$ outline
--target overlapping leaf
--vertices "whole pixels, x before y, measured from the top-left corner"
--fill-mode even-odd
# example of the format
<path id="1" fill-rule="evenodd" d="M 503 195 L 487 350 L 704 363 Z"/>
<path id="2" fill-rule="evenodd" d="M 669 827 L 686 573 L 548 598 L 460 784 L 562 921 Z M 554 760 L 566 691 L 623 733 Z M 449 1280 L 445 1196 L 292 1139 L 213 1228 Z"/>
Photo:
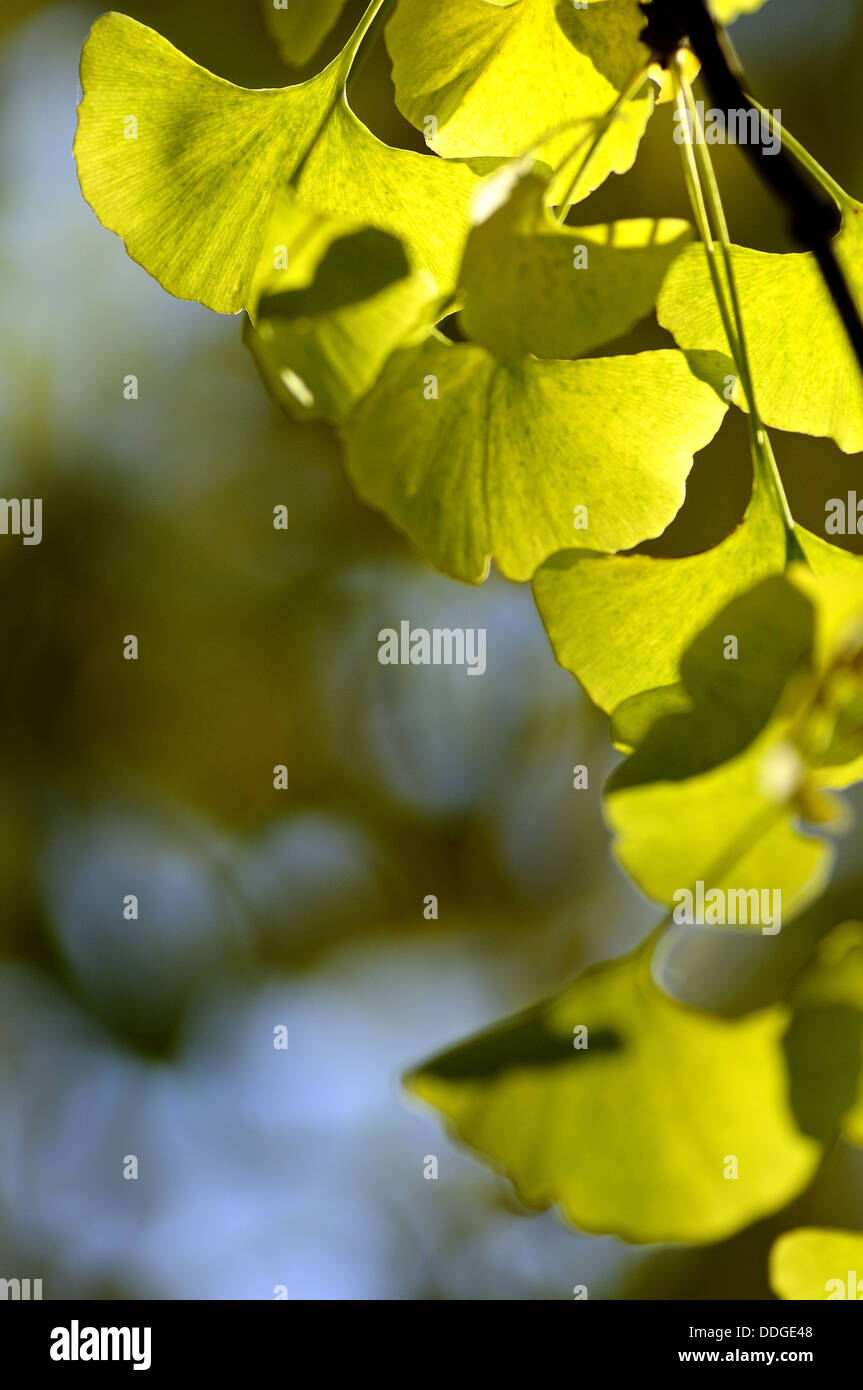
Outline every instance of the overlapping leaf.
<path id="1" fill-rule="evenodd" d="M 817 889 L 830 863 L 826 844 L 801 832 L 798 818 L 827 819 L 833 814 L 821 788 L 843 786 L 861 775 L 863 716 L 860 665 L 863 636 L 863 581 L 858 577 L 818 578 L 802 566 L 793 566 L 788 578 L 771 577 L 726 607 L 693 643 L 681 661 L 681 684 L 691 707 L 659 718 L 609 783 L 606 802 L 609 820 L 618 836 L 615 853 L 647 895 L 670 907 L 681 889 L 692 891 L 699 880 L 710 889 L 779 892 L 783 923 Z M 729 636 L 737 640 L 737 659 L 727 660 Z"/>
<path id="2" fill-rule="evenodd" d="M 708 0 L 710 10 L 720 23 L 730 23 L 740 15 L 752 13 L 762 7 L 766 0 Z"/>
<path id="3" fill-rule="evenodd" d="M 863 1233 L 820 1228 L 801 1228 L 784 1234 L 776 1241 L 771 1250 L 769 1271 L 771 1287 L 781 1299 L 799 1301 L 862 1300 L 863 1296 Z"/>
<path id="4" fill-rule="evenodd" d="M 836 1110 L 845 1139 L 863 1147 L 863 924 L 849 921 L 834 929 L 821 943 L 816 954 L 796 984 L 791 1001 L 795 1013 L 785 1043 L 792 1079 L 792 1101 L 806 1129 L 808 1116 L 817 1118 L 825 1102 Z"/>
<path id="5" fill-rule="evenodd" d="M 411 271 L 402 244 L 387 233 L 310 213 L 293 201 L 283 200 L 273 234 L 284 255 L 259 281 L 253 319 L 246 322 L 244 337 L 270 393 L 292 418 L 342 420 L 374 382 L 389 354 L 415 330 L 429 328 L 440 302 L 435 283 L 424 271 Z"/>
<path id="6" fill-rule="evenodd" d="M 500 357 L 518 357 L 530 353 L 546 358 L 571 359 L 626 332 L 651 312 L 666 272 L 691 235 L 690 224 L 678 219 L 635 219 L 588 227 L 560 227 L 545 209 L 544 182 L 535 176 L 523 178 L 506 201 L 471 231 L 458 283 L 467 296 L 461 322 L 468 336 Z M 507 171 L 496 181 L 504 184 Z"/>
<path id="7" fill-rule="evenodd" d="M 823 1149 L 820 1141 L 799 1132 L 790 1109 L 781 1041 L 788 1011 L 775 1007 L 732 1022 L 695 1011 L 671 1000 L 650 978 L 648 949 L 588 970 L 558 996 L 429 1061 L 407 1080 L 412 1091 L 446 1115 L 461 1138 L 504 1170 L 525 1202 L 538 1208 L 558 1203 L 568 1220 L 591 1232 L 613 1232 L 632 1242 L 718 1240 L 787 1203 L 810 1181 Z M 587 1048 L 575 1048 L 576 1030 L 587 1028 Z M 731 1158 L 737 1160 L 737 1178 L 725 1176 Z"/>
<path id="8" fill-rule="evenodd" d="M 431 7 L 425 0 L 401 0 L 386 32 L 392 58 L 397 104 L 409 120 L 425 134 L 430 147 L 446 157 L 517 156 L 564 125 L 569 127 L 543 143 L 542 157 L 554 165 L 564 161 L 578 139 L 591 136 L 596 119 L 606 114 L 638 69 L 646 67 L 647 53 L 638 38 L 646 23 L 635 0 L 599 0 L 581 11 L 555 0 L 441 0 Z M 582 198 L 612 173 L 630 169 L 653 102 L 647 88 L 626 105 L 607 133 L 589 169 L 573 191 L 572 202 Z"/>
<path id="9" fill-rule="evenodd" d="M 384 511 L 440 569 L 472 583 L 484 579 L 492 557 L 504 575 L 516 580 L 530 578 L 545 557 L 569 544 L 614 552 L 661 532 L 682 504 L 693 455 L 714 436 L 727 406 L 712 385 L 694 375 L 681 353 L 664 351 L 593 360 L 567 360 L 575 351 L 613 337 L 647 311 L 662 270 L 682 247 L 687 225 L 674 222 L 651 237 L 627 223 L 592 229 L 594 242 L 602 243 L 600 267 L 575 269 L 569 232 L 552 227 L 541 205 L 541 184 L 533 176 L 520 180 L 509 203 L 500 201 L 513 179 L 496 173 L 479 190 L 460 283 L 465 321 L 487 344 L 452 344 L 437 333 L 391 356 L 377 383 L 345 425 L 346 467 L 361 497 Z M 534 354 L 552 346 L 567 353 L 567 359 L 539 360 Z M 633 288 L 629 303 L 620 296 L 619 284 Z M 535 270 L 526 269 L 535 251 Z"/>
<path id="10" fill-rule="evenodd" d="M 766 423 L 789 431 L 832 437 L 846 453 L 863 450 L 863 387 L 859 367 L 814 257 L 810 253 L 777 255 L 734 246 L 732 256 L 760 414 Z M 688 248 L 672 266 L 657 303 L 658 319 L 683 349 L 727 351 L 727 342 L 703 250 L 695 246 Z M 836 240 L 836 254 L 860 303 L 863 307 L 863 204 L 847 200 L 842 229 Z M 745 402 L 738 388 L 735 400 L 745 410 Z"/>
<path id="11" fill-rule="evenodd" d="M 678 682 L 680 658 L 691 641 L 730 599 L 748 589 L 760 579 L 783 568 L 786 555 L 785 533 L 766 478 L 756 478 L 752 500 L 742 523 L 728 538 L 711 550 L 680 558 L 592 555 L 569 550 L 552 557 L 534 577 L 534 595 L 558 662 L 577 676 L 594 702 L 610 713 L 634 695 Z"/>
<path id="12" fill-rule="evenodd" d="M 404 242 L 412 267 L 429 271 L 442 288 L 452 287 L 468 228 L 468 204 L 476 179 L 465 167 L 386 146 L 368 131 L 348 107 L 344 86 L 360 42 L 377 7 L 374 3 L 343 52 L 321 73 L 303 84 L 276 90 L 247 90 L 223 81 L 192 62 L 158 34 L 126 16 L 112 13 L 97 19 L 82 53 L 81 79 L 83 91 L 75 149 L 82 192 L 102 222 L 124 239 L 128 252 L 177 297 L 195 299 L 220 312 L 235 312 L 253 305 L 253 288 L 260 257 L 272 255 L 268 231 L 280 196 L 289 186 L 306 208 L 391 232 Z"/>
<path id="13" fill-rule="evenodd" d="M 435 335 L 418 346 L 396 352 L 345 428 L 346 464 L 357 491 L 367 501 L 385 511 L 439 569 L 473 583 L 485 578 L 491 556 L 506 577 L 527 580 L 547 556 L 582 537 L 593 549 L 618 550 L 662 531 L 682 504 L 693 455 L 715 435 L 725 407 L 711 388 L 692 375 L 682 355 L 671 351 L 571 362 L 497 359 L 476 345 L 454 345 Z M 587 507 L 588 530 L 575 531 L 575 507 Z"/>
<path id="14" fill-rule="evenodd" d="M 259 0 L 266 27 L 276 42 L 283 60 L 291 66 L 301 66 L 310 60 L 337 22 L 346 5 L 346 0 Z"/>

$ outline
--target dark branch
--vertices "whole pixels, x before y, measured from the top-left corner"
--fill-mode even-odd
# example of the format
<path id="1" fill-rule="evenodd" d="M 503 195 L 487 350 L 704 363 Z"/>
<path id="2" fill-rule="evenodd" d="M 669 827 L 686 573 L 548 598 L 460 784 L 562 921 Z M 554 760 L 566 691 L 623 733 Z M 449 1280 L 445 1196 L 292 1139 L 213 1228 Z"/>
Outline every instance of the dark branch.
<path id="1" fill-rule="evenodd" d="M 841 223 L 840 212 L 810 180 L 784 148 L 770 155 L 761 143 L 745 143 L 741 147 L 761 178 L 773 191 L 788 210 L 790 231 L 797 241 L 814 254 L 826 285 L 841 318 L 863 373 L 863 322 L 832 243 Z M 641 37 L 664 67 L 685 38 L 700 62 L 712 103 L 726 113 L 747 108 L 751 105 L 730 62 L 721 35 L 703 0 L 645 0 L 641 7 L 649 21 Z"/>

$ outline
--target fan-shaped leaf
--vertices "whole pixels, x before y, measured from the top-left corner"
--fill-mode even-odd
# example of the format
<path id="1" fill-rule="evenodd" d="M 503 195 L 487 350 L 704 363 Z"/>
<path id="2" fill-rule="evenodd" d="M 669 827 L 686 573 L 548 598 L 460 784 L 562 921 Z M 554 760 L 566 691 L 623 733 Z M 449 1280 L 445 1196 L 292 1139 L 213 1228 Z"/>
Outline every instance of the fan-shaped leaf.
<path id="1" fill-rule="evenodd" d="M 544 182 L 535 177 L 523 178 L 507 202 L 470 232 L 459 282 L 467 298 L 461 320 L 468 336 L 503 358 L 531 353 L 545 358 L 570 359 L 624 334 L 651 311 L 665 274 L 691 235 L 690 225 L 678 219 L 636 219 L 589 227 L 562 227 L 552 221 L 544 205 Z"/>
<path id="2" fill-rule="evenodd" d="M 411 270 L 401 243 L 386 233 L 316 216 L 295 205 L 287 207 L 276 236 L 286 251 L 287 266 L 274 266 L 262 281 L 252 320 L 247 321 L 244 337 L 271 395 L 294 419 L 342 420 L 373 384 L 390 352 L 418 329 L 426 332 L 441 304 L 434 281 L 424 272 Z"/>
<path id="3" fill-rule="evenodd" d="M 816 955 L 796 983 L 792 999 L 794 1018 L 785 1043 L 792 1077 L 792 1097 L 799 1114 L 817 1113 L 826 1096 L 837 1112 L 843 1135 L 851 1142 L 863 1147 L 863 924 L 848 921 L 832 931 L 820 944 Z"/>
<path id="4" fill-rule="evenodd" d="M 549 554 L 581 538 L 594 549 L 617 550 L 661 532 L 681 506 L 692 457 L 716 432 L 726 407 L 713 390 L 690 373 L 682 355 L 672 351 L 572 362 L 498 361 L 480 346 L 451 344 L 434 335 L 419 346 L 396 352 L 345 427 L 347 468 L 361 497 L 384 511 L 440 569 L 473 583 L 485 578 L 490 556 L 508 578 L 526 580 Z M 588 529 L 574 529 L 585 516 Z"/>
<path id="5" fill-rule="evenodd" d="M 513 0 L 506 4 L 485 0 L 440 0 L 432 7 L 423 0 L 401 0 L 387 31 L 398 105 L 407 118 L 425 133 L 430 147 L 446 157 L 518 156 L 566 123 L 580 120 L 585 124 L 560 132 L 543 144 L 543 158 L 554 165 L 565 159 L 579 138 L 590 135 L 593 121 L 606 114 L 640 66 L 646 69 L 648 56 L 638 37 L 646 24 L 635 0 L 602 0 L 581 11 L 558 0 Z M 647 90 L 626 104 L 604 139 L 589 170 L 574 191 L 573 202 L 585 196 L 612 172 L 624 172 L 633 165 L 639 141 L 652 108 L 652 95 Z"/>
<path id="6" fill-rule="evenodd" d="M 633 1242 L 718 1240 L 785 1204 L 809 1182 L 823 1149 L 796 1129 L 789 1106 L 781 1040 L 788 1013 L 778 1007 L 730 1022 L 676 1004 L 654 984 L 649 972 L 649 950 L 640 952 L 588 970 L 559 995 L 428 1062 L 407 1080 L 411 1090 L 447 1115 L 462 1139 L 504 1169 L 524 1201 L 538 1208 L 558 1203 L 570 1222 L 590 1231 L 615 1233 Z M 726 1164 L 737 1158 L 737 1179 L 726 1180 Z"/>
<path id="7" fill-rule="evenodd" d="M 413 268 L 428 270 L 442 287 L 452 287 L 467 232 L 468 204 L 476 179 L 465 167 L 385 146 L 368 131 L 346 104 L 345 82 L 374 5 L 344 50 L 323 72 L 301 85 L 273 90 L 246 90 L 219 79 L 191 61 L 155 32 L 124 15 L 109 13 L 96 21 L 82 53 L 81 79 L 83 91 L 75 149 L 82 192 L 101 221 L 124 239 L 128 252 L 177 297 L 195 299 L 222 313 L 251 307 L 258 260 L 273 253 L 268 231 L 280 195 L 290 186 L 307 208 L 391 232 L 404 242 Z"/>
<path id="8" fill-rule="evenodd" d="M 534 576 L 534 595 L 558 662 L 577 676 L 594 702 L 609 713 L 644 691 L 677 683 L 681 653 L 730 598 L 747 590 L 763 576 L 781 571 L 787 554 L 784 528 L 772 499 L 767 479 L 756 481 L 750 505 L 741 525 L 714 549 L 687 557 L 599 556 L 568 550 L 552 557 Z"/>
<path id="9" fill-rule="evenodd" d="M 801 1228 L 782 1235 L 773 1245 L 770 1256 L 770 1283 L 775 1293 L 783 1300 L 824 1301 L 843 1299 L 857 1301 L 863 1300 L 863 1233 L 814 1228 Z"/>
<path id="10" fill-rule="evenodd" d="M 830 437 L 846 452 L 863 450 L 863 388 L 859 367 L 812 254 L 777 255 L 735 246 L 732 255 L 760 415 L 766 423 L 785 430 Z M 672 266 L 657 302 L 658 319 L 683 349 L 727 351 L 727 342 L 702 246 L 690 246 Z M 863 307 L 863 205 L 849 200 L 835 251 Z M 746 409 L 739 386 L 734 401 Z"/>
<path id="11" fill-rule="evenodd" d="M 727 606 L 693 643 L 681 661 L 681 682 L 691 709 L 659 718 L 609 783 L 606 803 L 610 822 L 619 836 L 615 848 L 623 865 L 648 895 L 670 907 L 701 882 L 708 907 L 704 922 L 726 923 L 725 915 L 710 915 L 710 890 L 767 893 L 754 902 L 765 918 L 779 909 L 783 923 L 805 901 L 827 869 L 830 855 L 824 842 L 804 836 L 797 827 L 798 816 L 822 818 L 831 813 L 819 789 L 842 786 L 860 776 L 863 745 L 863 700 L 857 668 L 863 646 L 863 582 L 860 577 L 823 579 L 798 564 L 785 577 L 771 577 Z"/>

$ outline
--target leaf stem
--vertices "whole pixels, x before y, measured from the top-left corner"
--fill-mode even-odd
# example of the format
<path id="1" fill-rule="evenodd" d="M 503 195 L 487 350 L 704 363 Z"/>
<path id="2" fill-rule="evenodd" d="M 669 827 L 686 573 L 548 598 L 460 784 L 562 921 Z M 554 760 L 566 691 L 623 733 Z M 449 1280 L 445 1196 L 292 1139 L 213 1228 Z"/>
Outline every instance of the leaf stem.
<path id="1" fill-rule="evenodd" d="M 596 153 L 603 138 L 626 103 L 635 97 L 648 78 L 648 67 L 639 66 L 606 113 L 597 119 L 594 135 L 584 156 L 567 188 L 566 194 L 557 207 L 556 220 L 562 224 L 569 212 L 570 200 L 575 190 L 585 174 Z M 558 172 L 561 173 L 569 161 L 584 142 L 582 139 L 567 157 Z"/>
<path id="2" fill-rule="evenodd" d="M 691 132 L 691 139 L 683 142 L 684 166 L 690 198 L 707 255 L 713 286 L 729 345 L 748 408 L 750 437 L 756 481 L 761 474 L 768 480 L 785 528 L 788 563 L 805 558 L 796 535 L 795 524 L 769 439 L 758 409 L 733 261 L 732 246 L 717 181 L 690 85 L 678 56 L 671 61 L 679 110 L 687 115 L 684 125 Z M 728 298 L 720 278 L 711 228 L 717 232 L 722 254 Z"/>
<path id="3" fill-rule="evenodd" d="M 395 4 L 395 0 L 371 0 L 349 41 L 349 61 L 350 65 L 346 80 L 346 87 L 350 87 L 363 68 L 376 43 L 382 29 L 388 20 Z"/>
<path id="4" fill-rule="evenodd" d="M 764 107 L 754 98 L 747 94 L 747 99 L 756 110 L 769 121 L 771 132 L 779 135 L 780 142 L 790 150 L 798 162 L 837 204 L 840 210 L 844 210 L 851 200 L 848 194 L 838 183 L 815 159 L 810 153 L 782 124 L 769 109 Z"/>
<path id="5" fill-rule="evenodd" d="M 863 320 L 848 279 L 834 249 L 833 240 L 840 226 L 837 210 L 801 173 L 793 158 L 781 147 L 774 157 L 766 154 L 760 142 L 743 142 L 739 148 L 753 164 L 762 179 L 784 203 L 789 212 L 791 232 L 815 257 L 825 283 L 842 321 L 860 368 L 863 373 Z M 676 34 L 687 35 L 691 47 L 701 63 L 703 75 L 715 104 L 726 113 L 745 104 L 746 100 L 738 75 L 732 68 L 714 17 L 705 0 L 650 0 L 651 18 L 669 25 Z"/>

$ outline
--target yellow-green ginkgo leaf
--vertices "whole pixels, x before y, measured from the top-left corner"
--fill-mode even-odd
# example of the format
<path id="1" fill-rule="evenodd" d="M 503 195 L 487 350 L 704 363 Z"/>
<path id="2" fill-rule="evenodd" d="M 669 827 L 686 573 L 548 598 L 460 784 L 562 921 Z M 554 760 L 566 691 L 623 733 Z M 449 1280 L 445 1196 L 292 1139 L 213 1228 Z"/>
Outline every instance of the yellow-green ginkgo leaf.
<path id="1" fill-rule="evenodd" d="M 628 753 L 636 747 L 659 716 L 689 706 L 689 701 L 681 685 L 677 683 L 650 688 L 631 695 L 612 708 L 612 736 L 617 747 Z M 794 532 L 794 541 L 815 574 L 821 576 L 844 575 L 850 578 L 863 576 L 863 558 L 841 550 L 796 524 Z M 772 523 L 769 535 L 773 543 L 746 550 L 744 559 L 759 562 L 772 559 L 769 573 L 780 573 L 788 558 L 787 545 L 780 541 L 780 529 L 776 508 L 770 505 L 768 514 Z M 724 568 L 716 574 L 717 582 L 713 594 L 718 606 L 734 595 L 727 589 L 728 577 Z M 740 577 L 749 575 L 747 588 L 762 576 L 760 563 L 741 566 Z M 682 595 L 678 593 L 670 605 L 674 611 L 686 612 L 686 603 L 680 603 Z M 856 780 L 856 769 L 842 768 L 837 785 L 843 785 L 850 769 L 854 774 L 850 780 Z M 537 573 L 535 586 L 554 564 L 553 559 Z M 715 549 L 697 557 L 706 562 L 717 553 Z M 751 546 L 757 541 L 756 533 L 752 530 L 747 537 Z M 698 601 L 690 590 L 687 595 L 698 611 Z M 651 628 L 650 612 L 645 615 L 645 626 Z M 670 634 L 665 628 L 666 644 Z M 767 532 L 761 541 L 767 542 Z M 734 535 L 740 536 L 741 527 Z"/>
<path id="2" fill-rule="evenodd" d="M 468 336 L 502 357 L 526 355 L 563 359 L 575 357 L 624 334 L 651 311 L 668 268 L 692 234 L 689 224 L 678 219 L 634 219 L 596 226 L 563 228 L 553 221 L 544 205 L 544 182 L 536 177 L 523 178 L 507 201 L 471 230 L 459 282 L 466 299 L 461 321 Z"/>
<path id="3" fill-rule="evenodd" d="M 811 253 L 773 254 L 734 246 L 732 256 L 759 411 L 765 423 L 785 430 L 833 438 L 845 452 L 863 451 L 863 382 L 854 352 Z M 727 351 L 727 342 L 702 246 L 690 246 L 673 263 L 657 302 L 657 316 L 683 349 Z M 863 308 L 863 205 L 849 199 L 834 249 Z M 733 399 L 743 409 L 747 408 L 738 385 Z"/>
<path id="4" fill-rule="evenodd" d="M 772 1289 L 782 1300 L 801 1301 L 863 1300 L 863 1233 L 822 1228 L 801 1228 L 783 1234 L 772 1246 L 769 1263 L 769 1276 Z"/>
<path id="5" fill-rule="evenodd" d="M 829 820 L 835 811 L 821 789 L 842 786 L 862 775 L 863 689 L 857 669 L 863 647 L 863 581 L 858 577 L 817 577 L 802 565 L 793 565 L 785 577 L 772 576 L 727 606 L 697 638 L 681 661 L 681 683 L 691 707 L 659 718 L 607 785 L 606 806 L 619 860 L 647 895 L 680 913 L 674 920 L 759 928 L 772 934 L 820 888 L 832 856 L 826 843 L 800 831 L 800 820 Z M 697 891 L 700 915 L 691 916 Z"/>
<path id="6" fill-rule="evenodd" d="M 793 1018 L 784 1042 L 792 1083 L 792 1102 L 801 1125 L 807 1133 L 815 1130 L 827 1105 L 836 1116 L 845 1139 L 863 1147 L 863 925 L 858 922 L 846 922 L 837 927 L 821 941 L 815 956 L 795 983 L 791 999 Z"/>
<path id="7" fill-rule="evenodd" d="M 715 1241 L 784 1205 L 809 1183 L 823 1150 L 819 1142 L 798 1132 L 789 1106 L 781 1036 L 788 1016 L 785 1008 L 772 1008 L 731 1022 L 677 1004 L 654 984 L 649 972 L 649 948 L 639 952 L 589 969 L 556 997 L 427 1062 L 407 1079 L 410 1090 L 448 1117 L 459 1137 L 505 1172 L 526 1204 L 540 1209 L 557 1203 L 571 1223 L 590 1232 L 614 1233 L 632 1242 Z"/>
<path id="8" fill-rule="evenodd" d="M 346 0 L 259 0 L 266 27 L 276 42 L 282 59 L 290 65 L 299 67 L 309 61 L 335 25 L 345 7 Z"/>
<path id="9" fill-rule="evenodd" d="M 536 360 L 500 361 L 477 345 L 453 345 L 435 334 L 420 345 L 395 352 L 345 427 L 347 468 L 360 496 L 386 513 L 440 570 L 473 583 L 484 579 L 491 556 L 504 576 L 527 580 L 546 557 L 566 544 L 582 543 L 603 551 L 625 548 L 662 531 L 681 506 L 694 453 L 712 439 L 723 417 L 725 405 L 712 389 L 689 372 L 684 356 L 672 350 L 633 356 L 566 362 Z"/>
<path id="10" fill-rule="evenodd" d="M 466 167 L 385 146 L 368 131 L 346 104 L 345 83 L 361 39 L 379 6 L 374 3 L 341 54 L 323 72 L 302 84 L 282 89 L 249 90 L 232 85 L 199 67 L 155 32 L 124 15 L 110 13 L 97 20 L 84 47 L 81 64 L 82 99 L 74 148 L 82 191 L 101 222 L 123 238 L 128 252 L 177 297 L 195 299 L 222 313 L 250 307 L 259 258 L 270 253 L 268 232 L 278 200 L 288 186 L 312 210 L 390 231 L 404 242 L 413 268 L 428 270 L 443 289 L 453 285 L 468 229 L 468 205 L 477 179 Z"/>
<path id="11" fill-rule="evenodd" d="M 721 23 L 728 24 L 739 16 L 752 13 L 761 8 L 767 0 L 708 0 L 708 6 L 715 18 Z"/>
<path id="12" fill-rule="evenodd" d="M 543 141 L 542 158 L 556 167 L 571 153 L 577 141 L 590 138 L 597 118 L 605 116 L 639 68 L 647 69 L 648 54 L 638 38 L 646 23 L 635 0 L 598 0 L 582 10 L 556 0 L 440 0 L 432 6 L 425 0 L 401 0 L 387 30 L 387 43 L 392 57 L 397 104 L 408 119 L 425 134 L 430 147 L 445 157 L 518 156 L 568 123 L 568 128 Z M 622 173 L 631 167 L 654 100 L 646 85 L 636 99 L 626 102 L 606 134 L 588 170 L 573 191 L 570 202 L 583 198 L 612 172 Z"/>
<path id="13" fill-rule="evenodd" d="M 681 558 L 659 558 L 639 555 L 599 556 L 568 550 L 550 558 L 534 578 L 534 596 L 558 662 L 577 677 L 594 702 L 609 713 L 643 692 L 677 683 L 681 655 L 692 640 L 732 597 L 744 592 L 762 578 L 783 568 L 787 552 L 784 527 L 766 477 L 756 477 L 752 500 L 740 527 L 713 549 Z"/>
<path id="14" fill-rule="evenodd" d="M 373 384 L 390 352 L 417 330 L 427 331 L 441 302 L 434 282 L 425 271 L 411 271 L 402 244 L 385 232 L 307 215 L 301 208 L 293 208 L 290 237 L 283 226 L 277 234 L 304 248 L 293 257 L 288 250 L 285 267 L 275 266 L 263 282 L 252 320 L 247 320 L 244 337 L 270 394 L 294 419 L 342 420 Z"/>

